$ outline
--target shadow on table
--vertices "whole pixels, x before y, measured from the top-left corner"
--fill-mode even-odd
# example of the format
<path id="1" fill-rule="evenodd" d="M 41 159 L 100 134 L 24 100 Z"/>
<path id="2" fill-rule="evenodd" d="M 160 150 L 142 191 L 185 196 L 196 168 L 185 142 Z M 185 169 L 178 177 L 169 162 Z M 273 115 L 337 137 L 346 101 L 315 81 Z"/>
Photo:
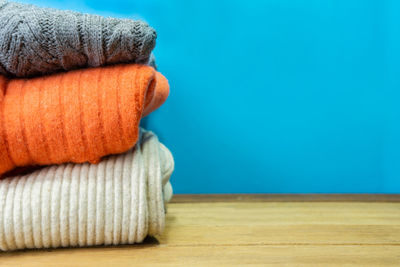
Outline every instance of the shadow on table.
<path id="1" fill-rule="evenodd" d="M 0 260 L 2 256 L 3 257 L 17 256 L 25 254 L 46 253 L 57 252 L 61 253 L 78 249 L 82 251 L 83 250 L 93 250 L 93 249 L 97 250 L 106 249 L 104 250 L 111 249 L 140 249 L 158 246 L 160 243 L 156 237 L 147 236 L 142 243 L 135 244 L 119 245 L 106 245 L 108 246 L 101 245 L 97 246 L 79 247 L 67 247 L 39 249 L 28 249 L 12 251 L 4 252 L 0 252 Z"/>

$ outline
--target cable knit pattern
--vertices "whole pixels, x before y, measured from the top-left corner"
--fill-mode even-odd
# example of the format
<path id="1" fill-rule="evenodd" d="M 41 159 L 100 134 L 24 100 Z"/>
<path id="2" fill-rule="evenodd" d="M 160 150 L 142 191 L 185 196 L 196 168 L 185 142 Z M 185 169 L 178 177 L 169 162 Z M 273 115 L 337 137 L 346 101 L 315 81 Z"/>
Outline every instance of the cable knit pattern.
<path id="1" fill-rule="evenodd" d="M 148 63 L 151 52 L 155 46 L 156 32 L 145 22 L 126 19 L 107 18 L 95 15 L 84 14 L 70 11 L 38 7 L 33 5 L 11 2 L 0 0 L 0 73 L 10 76 L 27 77 L 86 67 L 96 67 L 108 64 L 123 63 Z"/>
<path id="2" fill-rule="evenodd" d="M 10 80 L 0 77 L 0 175 L 19 166 L 60 164 L 68 162 L 81 163 L 86 162 L 97 163 L 104 155 L 122 153 L 134 146 L 138 137 L 140 119 L 161 105 L 168 96 L 169 88 L 167 80 L 151 67 L 142 65 L 129 64 L 72 71 L 65 73 L 30 79 L 14 79 Z"/>
<path id="3" fill-rule="evenodd" d="M 0 249 L 5 251 L 28 248 L 41 248 L 79 246 L 130 244 L 140 242 L 148 235 L 158 235 L 163 231 L 165 220 L 165 212 L 163 198 L 163 187 L 170 188 L 169 179 L 174 167 L 172 155 L 164 146 L 160 144 L 156 136 L 150 132 L 143 132 L 140 139 L 135 148 L 124 154 L 109 157 L 103 160 L 98 164 L 67 164 L 48 167 L 25 176 L 8 178 L 0 181 Z"/>

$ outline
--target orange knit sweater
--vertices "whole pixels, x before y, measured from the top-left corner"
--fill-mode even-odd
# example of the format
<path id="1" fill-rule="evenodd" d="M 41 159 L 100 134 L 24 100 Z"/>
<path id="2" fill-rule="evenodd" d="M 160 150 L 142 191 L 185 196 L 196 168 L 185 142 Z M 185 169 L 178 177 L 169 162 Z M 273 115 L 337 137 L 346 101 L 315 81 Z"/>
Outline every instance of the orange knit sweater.
<path id="1" fill-rule="evenodd" d="M 0 75 L 0 175 L 19 166 L 58 164 L 66 162 L 82 163 L 88 161 L 92 163 L 98 162 L 105 155 L 125 152 L 136 143 L 138 136 L 140 119 L 160 106 L 166 99 L 169 93 L 169 86 L 167 80 L 159 73 L 149 66 L 130 64 L 71 71 L 66 73 L 30 79 L 16 79 L 8 80 Z"/>

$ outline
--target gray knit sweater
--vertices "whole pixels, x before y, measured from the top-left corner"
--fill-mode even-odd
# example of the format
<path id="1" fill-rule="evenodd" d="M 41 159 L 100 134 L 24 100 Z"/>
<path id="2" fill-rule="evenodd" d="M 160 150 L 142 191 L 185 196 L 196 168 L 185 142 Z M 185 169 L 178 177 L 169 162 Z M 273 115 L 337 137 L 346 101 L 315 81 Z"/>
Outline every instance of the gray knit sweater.
<path id="1" fill-rule="evenodd" d="M 149 64 L 150 54 L 155 45 L 156 31 L 144 22 L 125 19 L 117 19 L 48 8 L 43 8 L 31 5 L 0 0 L 0 73 L 10 76 L 23 77 L 28 77 L 85 67 L 94 67 L 125 62 Z"/>

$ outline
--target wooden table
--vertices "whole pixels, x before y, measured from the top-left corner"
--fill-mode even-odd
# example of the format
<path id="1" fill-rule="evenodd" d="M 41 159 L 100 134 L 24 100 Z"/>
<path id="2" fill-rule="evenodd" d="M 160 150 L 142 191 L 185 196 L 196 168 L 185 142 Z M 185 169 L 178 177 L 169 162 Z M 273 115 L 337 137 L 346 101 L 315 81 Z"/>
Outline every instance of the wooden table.
<path id="1" fill-rule="evenodd" d="M 400 266 L 400 195 L 202 195 L 198 196 L 178 195 L 168 207 L 166 232 L 159 238 L 149 238 L 141 245 L 71 249 L 62 249 L 0 253 L 0 266 L 164 266 L 243 266 L 252 265 L 267 266 L 271 265 L 278 266 Z"/>

